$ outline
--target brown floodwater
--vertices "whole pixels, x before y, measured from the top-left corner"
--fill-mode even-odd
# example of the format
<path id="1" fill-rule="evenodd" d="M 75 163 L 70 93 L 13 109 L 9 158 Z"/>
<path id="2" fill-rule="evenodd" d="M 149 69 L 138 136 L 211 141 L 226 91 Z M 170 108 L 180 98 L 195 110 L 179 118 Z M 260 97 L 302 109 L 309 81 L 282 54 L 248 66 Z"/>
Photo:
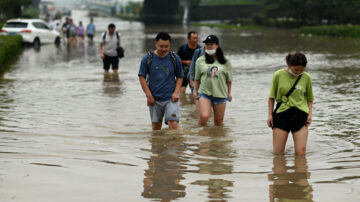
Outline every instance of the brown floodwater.
<path id="1" fill-rule="evenodd" d="M 360 198 L 360 39 L 354 39 L 302 36 L 292 30 L 276 30 L 244 31 L 203 27 L 161 26 L 146 26 L 138 22 L 129 22 L 111 18 L 97 17 L 95 22 L 98 32 L 94 43 L 81 42 L 75 47 L 45 45 L 39 50 L 25 48 L 17 61 L 8 68 L 0 79 L 0 201 L 42 202 L 53 201 L 190 201 L 337 201 L 358 202 Z M 199 32 L 201 42 L 209 33 L 218 35 L 223 49 L 233 65 L 233 101 L 227 104 L 223 128 L 215 127 L 211 119 L 207 128 L 197 126 L 198 109 L 194 104 L 189 90 L 180 99 L 181 113 L 180 131 L 171 131 L 166 129 L 156 132 L 151 132 L 151 124 L 145 96 L 140 87 L 137 75 L 141 58 L 149 50 L 154 49 L 154 37 L 158 31 L 168 31 L 173 38 L 171 49 L 175 50 L 186 41 L 186 33 L 191 30 Z M 285 67 L 285 57 L 287 52 L 303 51 L 308 57 L 308 72 L 312 75 L 315 98 L 313 113 L 313 122 L 309 130 L 308 153 L 302 157 L 294 157 L 292 135 L 289 136 L 285 155 L 272 155 L 272 131 L 266 126 L 267 112 L 267 101 L 272 75 L 277 69 Z M 98 45 L 101 40 L 100 33 L 105 30 L 109 22 L 114 22 L 121 34 L 121 42 L 126 51 L 120 65 L 119 76 L 104 75 L 98 51 Z M 89 23 L 84 11 L 73 11 L 75 24 L 82 18 L 84 24 Z"/>

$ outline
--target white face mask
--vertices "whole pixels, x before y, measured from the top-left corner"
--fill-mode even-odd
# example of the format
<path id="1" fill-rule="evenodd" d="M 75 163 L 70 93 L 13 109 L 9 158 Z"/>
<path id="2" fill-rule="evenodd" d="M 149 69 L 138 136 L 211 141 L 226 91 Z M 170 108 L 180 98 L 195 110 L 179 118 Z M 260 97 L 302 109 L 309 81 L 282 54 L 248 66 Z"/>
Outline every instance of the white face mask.
<path id="1" fill-rule="evenodd" d="M 212 55 L 216 53 L 216 49 L 212 49 L 212 50 L 205 49 L 205 51 L 208 55 Z"/>
<path id="2" fill-rule="evenodd" d="M 292 75 L 296 77 L 300 76 L 302 73 L 301 74 L 297 74 L 292 71 L 290 67 L 288 72 Z"/>

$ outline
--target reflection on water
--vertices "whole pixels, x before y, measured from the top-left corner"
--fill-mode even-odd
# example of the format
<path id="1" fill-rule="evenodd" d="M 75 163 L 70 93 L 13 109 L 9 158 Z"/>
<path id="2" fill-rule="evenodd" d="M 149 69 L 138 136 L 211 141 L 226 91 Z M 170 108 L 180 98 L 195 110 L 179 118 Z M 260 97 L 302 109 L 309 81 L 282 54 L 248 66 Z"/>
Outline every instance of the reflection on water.
<path id="1" fill-rule="evenodd" d="M 183 163 L 187 160 L 181 157 L 185 150 L 184 139 L 181 134 L 173 133 L 171 132 L 167 133 L 163 131 L 159 132 L 154 132 L 150 140 L 151 144 L 151 155 L 147 162 L 149 168 L 145 170 L 143 184 L 144 190 L 142 193 L 143 198 L 161 199 L 161 201 L 165 201 L 176 200 L 174 199 L 185 197 L 185 186 L 181 184 L 181 180 L 183 179 L 184 169 Z"/>
<path id="2" fill-rule="evenodd" d="M 233 187 L 233 182 L 231 181 L 220 179 L 210 179 L 206 180 L 199 180 L 191 184 L 193 184 L 203 186 L 207 186 L 208 198 L 210 201 L 224 201 L 229 199 L 230 197 L 231 199 L 231 190 L 228 189 L 228 187 Z"/>
<path id="3" fill-rule="evenodd" d="M 145 176 L 143 181 L 144 189 L 142 196 L 146 198 L 160 199 L 166 201 L 184 197 L 186 196 L 185 187 L 181 182 L 185 177 L 186 173 L 198 174 L 202 180 L 191 181 L 191 185 L 198 185 L 206 188 L 204 192 L 207 193 L 209 200 L 226 200 L 232 198 L 231 192 L 230 188 L 234 186 L 234 182 L 221 177 L 223 175 L 233 174 L 233 159 L 235 154 L 234 150 L 230 147 L 232 141 L 226 139 L 226 130 L 221 127 L 205 127 L 197 133 L 204 140 L 198 143 L 187 143 L 185 137 L 180 133 L 167 130 L 162 130 L 158 132 L 153 132 L 152 136 L 150 140 L 151 144 L 151 155 L 147 162 L 148 167 L 145 171 Z M 196 161 L 200 163 L 193 164 L 189 161 L 189 157 L 197 156 Z M 189 171 L 188 166 L 196 168 Z M 200 176 L 209 177 L 206 179 Z"/>
<path id="4" fill-rule="evenodd" d="M 90 57 L 88 58 L 93 58 L 91 57 L 96 55 L 96 47 L 93 41 L 89 41 L 91 42 L 88 42 L 87 49 L 87 55 Z"/>
<path id="5" fill-rule="evenodd" d="M 94 58 L 99 59 L 95 57 L 96 53 L 96 48 L 94 44 L 94 42 L 87 42 L 83 40 L 79 40 L 75 43 L 66 43 L 64 46 L 66 47 L 66 51 L 62 51 L 64 54 L 64 60 L 66 61 L 77 60 L 81 59 L 80 60 L 85 57 L 85 53 L 87 53 L 88 59 L 92 62 Z M 59 49 L 63 48 L 61 46 L 57 48 Z M 86 52 L 85 50 L 86 48 Z"/>
<path id="6" fill-rule="evenodd" d="M 234 152 L 229 145 L 233 141 L 224 139 L 226 132 L 225 128 L 219 127 L 204 127 L 199 133 L 200 136 L 204 136 L 209 138 L 207 141 L 201 142 L 197 145 L 196 144 L 197 148 L 193 152 L 199 156 L 198 161 L 201 162 L 195 166 L 198 167 L 197 173 L 202 174 L 208 174 L 213 176 L 206 180 L 198 180 L 192 183 L 194 185 L 198 185 L 207 187 L 207 191 L 209 200 L 223 200 L 231 198 L 231 191 L 228 187 L 233 187 L 233 181 L 226 180 L 221 178 L 220 175 L 229 174 L 233 173 L 233 162 Z"/>
<path id="7" fill-rule="evenodd" d="M 294 156 L 294 165 L 289 165 L 287 161 L 287 157 L 283 155 L 274 155 L 273 162 L 273 173 L 268 175 L 268 179 L 274 183 L 269 186 L 270 201 L 309 201 L 307 202 L 313 201 L 313 191 L 312 187 L 308 181 L 310 178 L 310 172 L 308 172 L 308 168 L 307 163 L 306 156 Z"/>
<path id="8" fill-rule="evenodd" d="M 85 42 L 83 40 L 79 40 L 81 41 L 78 41 L 77 48 L 77 56 L 78 58 L 82 58 L 85 57 Z"/>
<path id="9" fill-rule="evenodd" d="M 113 73 L 107 72 L 109 73 L 104 73 L 103 86 L 103 91 L 104 95 L 111 97 L 116 97 L 122 94 L 123 94 L 122 83 L 122 82 L 119 78 L 119 74 L 117 73 Z"/>
<path id="10" fill-rule="evenodd" d="M 14 105 L 14 98 L 8 95 L 8 90 L 13 89 L 14 87 L 12 83 L 14 81 L 7 80 L 9 81 L 5 81 L 1 79 L 0 80 L 0 131 L 4 132 L 6 131 L 10 131 L 9 129 L 5 129 L 7 124 L 8 118 L 10 116 L 8 116 L 11 112 Z"/>
<path id="11" fill-rule="evenodd" d="M 72 60 L 77 59 L 78 55 L 77 57 L 78 53 L 77 55 L 78 50 L 77 52 L 77 46 L 74 44 L 70 44 L 69 42 L 66 46 L 67 49 L 66 54 L 64 59 L 67 61 L 68 61 Z"/>

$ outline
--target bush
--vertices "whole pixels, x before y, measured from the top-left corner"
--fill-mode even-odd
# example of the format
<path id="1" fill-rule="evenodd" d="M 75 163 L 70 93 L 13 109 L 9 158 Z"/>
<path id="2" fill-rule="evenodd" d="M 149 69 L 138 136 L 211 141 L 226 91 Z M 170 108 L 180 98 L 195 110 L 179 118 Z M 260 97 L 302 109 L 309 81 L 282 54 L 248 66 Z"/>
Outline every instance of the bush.
<path id="1" fill-rule="evenodd" d="M 309 34 L 322 36 L 341 37 L 360 37 L 360 25 L 324 25 L 322 26 L 314 26 L 302 27 L 299 31 L 304 34 Z"/>
<path id="2" fill-rule="evenodd" d="M 39 14 L 40 12 L 38 8 L 27 8 L 29 9 L 24 9 L 22 12 L 22 13 L 21 17 L 24 18 L 39 18 Z"/>
<path id="3" fill-rule="evenodd" d="M 0 70 L 2 70 L 4 66 L 7 62 L 8 61 L 19 53 L 21 49 L 21 43 L 22 39 L 21 36 L 0 36 Z"/>

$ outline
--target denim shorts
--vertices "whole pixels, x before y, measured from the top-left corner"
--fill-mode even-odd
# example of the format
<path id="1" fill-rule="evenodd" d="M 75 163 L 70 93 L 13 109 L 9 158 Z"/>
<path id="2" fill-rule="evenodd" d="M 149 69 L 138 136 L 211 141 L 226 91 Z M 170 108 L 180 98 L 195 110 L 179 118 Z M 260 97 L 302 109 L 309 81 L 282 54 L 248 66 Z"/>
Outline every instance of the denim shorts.
<path id="1" fill-rule="evenodd" d="M 156 101 L 154 106 L 149 106 L 150 112 L 151 121 L 154 123 L 155 122 L 161 123 L 165 117 L 165 124 L 167 124 L 169 120 L 170 121 L 175 121 L 179 122 L 179 103 L 177 102 L 173 102 L 170 100 L 166 100 L 168 101 Z"/>
<path id="2" fill-rule="evenodd" d="M 198 94 L 198 98 L 204 98 L 208 100 L 213 104 L 223 104 L 227 102 L 228 100 L 229 102 L 229 98 L 221 98 L 217 97 L 209 96 L 205 94 Z"/>

